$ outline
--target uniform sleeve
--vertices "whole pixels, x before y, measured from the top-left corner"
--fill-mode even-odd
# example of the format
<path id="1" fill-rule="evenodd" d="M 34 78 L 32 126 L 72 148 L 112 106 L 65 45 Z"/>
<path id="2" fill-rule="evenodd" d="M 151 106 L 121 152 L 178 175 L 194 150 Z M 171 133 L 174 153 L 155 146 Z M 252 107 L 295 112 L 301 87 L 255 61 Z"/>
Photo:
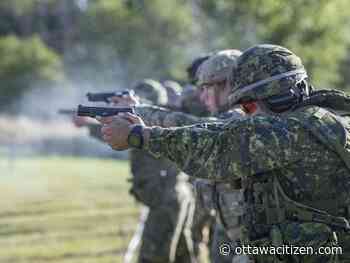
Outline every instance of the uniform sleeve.
<path id="1" fill-rule="evenodd" d="M 214 122 L 218 120 L 218 118 L 212 117 L 197 117 L 193 115 L 167 109 L 155 106 L 147 105 L 146 105 L 136 107 L 136 112 L 144 121 L 148 126 L 172 127 L 176 127 L 180 126 L 191 125 L 199 123 L 205 123 Z"/>
<path id="2" fill-rule="evenodd" d="M 221 181 L 229 181 L 245 176 L 258 175 L 290 164 L 299 160 L 298 151 L 298 138 L 297 133 L 300 127 L 293 123 L 288 121 L 270 117 L 255 117 L 240 120 L 236 120 L 228 123 L 205 124 L 180 128 L 167 128 L 153 127 L 148 145 L 146 145 L 147 150 L 156 156 L 162 156 L 167 158 L 174 162 L 184 171 L 192 176 Z"/>

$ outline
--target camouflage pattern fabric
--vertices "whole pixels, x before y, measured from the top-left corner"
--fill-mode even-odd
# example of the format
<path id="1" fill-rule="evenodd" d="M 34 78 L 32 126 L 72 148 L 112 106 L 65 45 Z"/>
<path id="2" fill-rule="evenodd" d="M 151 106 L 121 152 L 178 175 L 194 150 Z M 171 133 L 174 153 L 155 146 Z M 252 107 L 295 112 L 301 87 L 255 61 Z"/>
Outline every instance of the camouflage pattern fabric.
<path id="1" fill-rule="evenodd" d="M 152 127 L 149 142 L 144 148 L 157 157 L 161 156 L 166 157 L 177 164 L 179 168 L 194 177 L 229 183 L 233 185 L 240 183 L 245 191 L 244 205 L 240 219 L 243 224 L 240 231 L 242 244 L 248 244 L 257 246 L 268 245 L 307 245 L 317 248 L 321 246 L 332 246 L 338 243 L 342 247 L 348 247 L 349 234 L 332 225 L 332 221 L 314 222 L 315 213 L 311 216 L 304 209 L 295 210 L 297 217 L 288 213 L 295 203 L 311 206 L 322 211 L 329 215 L 348 217 L 347 211 L 350 201 L 348 190 L 350 183 L 349 170 L 336 152 L 316 138 L 304 124 L 313 119 L 319 107 L 306 107 L 282 116 L 266 116 L 258 115 L 250 118 L 236 119 L 230 121 L 204 124 L 181 128 L 168 128 Z M 262 256 L 255 256 L 255 262 L 344 262 L 349 256 L 350 251 L 344 251 L 337 261 L 335 256 L 298 255 Z M 350 119 L 337 117 L 330 112 L 326 111 L 328 119 L 342 119 L 335 122 L 325 121 L 316 127 L 320 132 L 337 140 L 341 139 L 344 148 L 349 147 L 344 131 L 350 131 Z M 277 184 L 277 188 L 270 187 Z"/>
<path id="2" fill-rule="evenodd" d="M 201 180 L 195 184 L 197 187 L 197 202 L 196 207 L 197 209 L 196 216 L 193 221 L 196 222 L 201 210 L 207 211 L 207 216 L 212 220 L 208 220 L 211 226 L 210 245 L 210 256 L 211 262 L 245 262 L 246 256 L 239 258 L 232 253 L 225 255 L 220 254 L 221 246 L 229 244 L 235 244 L 234 240 L 239 238 L 238 232 L 239 226 L 236 214 L 240 209 L 238 203 L 239 198 L 241 194 L 239 190 L 233 192 L 230 186 L 227 192 L 226 187 L 223 183 L 211 183 L 206 180 Z M 229 79 L 230 74 L 232 70 L 236 65 L 236 60 L 242 53 L 238 50 L 231 49 L 217 52 L 201 64 L 196 73 L 198 80 L 196 84 L 201 87 L 213 87 L 220 83 L 226 83 Z M 238 111 L 230 111 L 219 115 L 218 118 L 224 120 L 241 117 Z M 227 218 L 224 214 L 230 214 L 232 219 L 237 224 L 233 225 L 226 225 L 226 230 L 222 224 L 222 218 Z M 195 223 L 193 229 L 197 229 Z M 232 196 L 232 192 L 237 193 Z M 220 203 L 225 200 L 225 204 Z M 228 233 L 231 234 L 229 238 Z"/>
<path id="3" fill-rule="evenodd" d="M 139 96 L 141 100 L 146 100 L 155 104 L 159 105 L 163 105 L 167 104 L 168 100 L 167 92 L 161 83 L 152 79 L 144 79 L 136 84 L 133 88 L 133 89 L 138 97 Z"/>
<path id="4" fill-rule="evenodd" d="M 157 159 L 153 156 L 145 151 L 135 149 L 130 152 L 130 159 L 132 178 L 129 180 L 133 183 L 130 192 L 138 201 L 150 208 L 149 213 L 144 226 L 141 245 L 138 258 L 138 263 L 160 263 L 169 262 L 170 250 L 172 245 L 176 247 L 174 263 L 180 263 L 185 262 L 191 263 L 194 256 L 190 253 L 183 233 L 181 233 L 176 243 L 173 241 L 177 224 L 182 210 L 186 209 L 182 204 L 190 202 L 192 199 L 191 187 L 187 180 L 187 177 L 179 176 L 180 172 L 175 165 L 166 159 Z M 88 126 L 91 136 L 101 140 L 100 124 Z"/>
<path id="5" fill-rule="evenodd" d="M 156 207 L 151 207 L 150 212 L 145 224 L 139 256 L 138 262 L 142 263 L 146 263 L 150 262 L 155 263 L 159 263 L 170 262 L 170 252 L 172 247 L 176 229 L 182 209 L 183 209 L 182 204 L 187 203 L 193 197 L 186 179 L 182 178 L 177 180 L 175 184 L 170 187 L 164 188 L 161 195 L 157 194 L 157 198 L 161 199 Z M 183 234 L 179 236 L 179 240 L 176 240 L 175 246 L 175 256 L 172 262 L 183 263 L 192 263 L 192 256 L 189 252 L 184 235 Z M 176 196 L 166 193 L 170 190 L 175 192 Z"/>
<path id="6" fill-rule="evenodd" d="M 233 259 L 233 254 L 225 255 L 220 254 L 220 246 L 224 244 L 234 244 L 233 240 L 227 236 L 227 232 L 218 218 L 218 210 L 215 196 L 221 193 L 216 191 L 216 184 L 202 179 L 198 179 L 194 181 L 195 197 L 196 202 L 194 215 L 190 226 L 194 241 L 198 243 L 203 241 L 203 239 L 207 239 L 209 252 L 210 262 L 215 263 L 232 263 Z M 203 230 L 207 227 L 209 231 L 209 237 L 203 237 Z M 240 237 L 237 235 L 236 239 Z M 230 200 L 234 202 L 236 200 Z"/>
<path id="7" fill-rule="evenodd" d="M 228 77 L 232 71 L 233 67 L 235 67 L 237 59 L 241 54 L 241 51 L 234 49 L 230 49 L 228 50 L 223 50 L 218 52 L 213 55 L 208 59 L 202 63 L 196 73 L 198 81 L 197 82 L 197 86 L 208 85 L 222 82 L 228 80 Z"/>
<path id="8" fill-rule="evenodd" d="M 187 193 L 189 186 L 185 180 L 176 180 L 175 176 L 169 176 L 165 173 L 169 168 L 173 175 L 178 172 L 170 162 L 165 160 L 162 164 L 166 164 L 160 168 L 160 183 L 157 179 L 147 180 L 147 176 L 134 182 L 131 190 L 136 198 L 143 203 L 153 207 L 144 227 L 143 241 L 140 250 L 139 262 L 157 262 L 167 262 L 171 243 L 174 235 L 174 231 L 179 219 L 179 212 L 180 208 L 179 204 L 184 202 L 184 199 L 190 200 L 192 195 Z M 231 263 L 233 259 L 231 255 L 224 256 L 219 253 L 219 248 L 221 244 L 234 242 L 227 235 L 220 221 L 216 222 L 216 218 L 215 189 L 215 185 L 206 180 L 199 179 L 195 181 L 195 208 L 193 220 L 190 227 L 194 245 L 195 252 L 198 253 L 198 245 L 203 239 L 202 235 L 204 227 L 208 226 L 210 231 L 211 236 L 209 241 L 210 257 L 210 262 L 217 263 Z M 142 116 L 149 119 L 153 125 L 159 125 L 163 126 L 172 124 L 177 126 L 217 120 L 217 118 L 202 118 L 179 112 L 171 112 L 168 110 L 154 106 L 142 106 Z M 154 157 L 139 150 L 133 150 L 130 154 L 131 160 L 145 162 L 143 167 L 141 162 L 139 167 L 147 168 L 155 165 L 159 165 L 159 160 L 155 160 Z M 188 251 L 184 244 L 187 244 L 181 234 L 175 262 L 189 262 L 191 255 L 188 255 Z M 101 140 L 100 125 L 89 125 L 90 136 Z M 221 114 L 221 118 L 226 119 L 233 117 L 239 117 L 240 113 L 232 112 L 230 113 Z M 169 194 L 165 195 L 163 189 L 168 189 Z M 140 174 L 136 165 L 134 173 Z M 146 173 L 155 176 L 151 171 Z M 176 199 L 182 197 L 182 202 Z M 179 187 L 171 187 L 177 184 Z M 166 119 L 161 116 L 167 116 Z M 139 199 L 143 196 L 143 200 Z M 162 242 L 163 246 L 159 246 Z"/>
<path id="9" fill-rule="evenodd" d="M 210 253 L 212 262 L 232 262 L 232 255 L 222 257 L 219 253 L 219 248 L 221 244 L 228 240 L 235 240 L 239 238 L 239 225 L 237 222 L 237 212 L 241 210 L 239 201 L 242 199 L 242 193 L 238 190 L 233 191 L 231 187 L 228 189 L 226 185 L 218 183 L 214 184 L 204 180 L 194 180 L 194 186 L 196 199 L 194 216 L 191 223 L 191 230 L 194 241 L 197 245 L 203 238 L 202 231 L 205 226 L 210 226 L 213 234 L 211 245 L 212 247 Z M 180 112 L 176 112 L 153 106 L 144 106 L 136 108 L 137 114 L 141 116 L 146 123 L 151 126 L 155 125 L 164 127 L 177 126 L 181 126 L 202 123 L 214 122 L 220 120 L 227 120 L 241 118 L 243 113 L 238 110 L 234 110 L 221 114 L 217 117 L 198 117 L 193 115 Z M 231 238 L 228 237 L 226 231 L 217 231 L 223 228 L 215 225 L 221 225 L 221 221 L 216 222 L 217 212 L 218 208 L 223 213 L 222 218 L 230 217 L 235 224 L 231 224 L 226 226 L 230 233 Z"/>
<path id="10" fill-rule="evenodd" d="M 138 201 L 150 207 L 149 215 L 146 221 L 139 256 L 139 262 L 169 262 L 170 252 L 179 216 L 186 207 L 181 206 L 183 202 L 188 202 L 192 197 L 190 190 L 190 186 L 187 180 L 179 180 L 179 171 L 174 164 L 165 159 L 157 159 L 141 150 L 132 150 L 130 154 L 132 176 L 132 187 L 130 191 Z M 183 234 L 180 234 L 178 242 L 173 246 L 176 246 L 176 257 L 174 262 L 191 262 L 191 260 Z"/>
<path id="11" fill-rule="evenodd" d="M 167 198 L 176 201 L 177 194 L 175 190 L 176 178 L 179 173 L 179 171 L 173 163 L 165 159 L 155 159 L 152 155 L 148 154 L 141 150 L 135 149 L 131 151 L 129 156 L 131 165 L 131 172 L 133 176 L 130 180 L 132 183 L 131 193 L 138 201 L 151 208 L 160 206 L 163 201 L 162 198 Z M 166 196 L 163 189 L 167 189 Z"/>
<path id="12" fill-rule="evenodd" d="M 194 59 L 191 63 L 186 69 L 187 73 L 188 80 L 192 85 L 196 85 L 197 79 L 196 73 L 200 65 L 209 58 L 212 54 L 213 53 L 208 53 Z"/>
<path id="13" fill-rule="evenodd" d="M 194 257 L 193 252 L 186 242 L 183 232 L 177 232 L 178 222 L 187 209 L 187 204 L 191 201 L 192 197 L 191 186 L 187 181 L 187 177 L 180 176 L 180 172 L 174 164 L 164 158 L 159 160 L 141 150 L 132 150 L 130 154 L 131 170 L 133 176 L 131 192 L 137 200 L 146 205 L 150 208 L 149 216 L 146 222 L 139 257 L 139 262 L 173 262 L 190 262 Z M 134 87 L 135 93 L 142 98 L 148 100 L 157 105 L 164 105 L 168 103 L 168 98 L 166 90 L 161 83 L 147 78 Z"/>
<path id="14" fill-rule="evenodd" d="M 237 60 L 237 67 L 233 70 L 231 82 L 233 92 L 229 97 L 229 105 L 232 106 L 236 104 L 241 100 L 262 100 L 272 96 L 279 95 L 289 91 L 296 83 L 302 79 L 307 77 L 306 71 L 302 63 L 301 59 L 292 52 L 284 47 L 273 45 L 257 45 L 246 50 Z M 281 75 L 283 74 L 288 74 L 285 76 Z"/>
<path id="15" fill-rule="evenodd" d="M 213 199 L 214 185 L 206 180 L 197 179 L 192 181 L 194 192 L 194 201 L 190 210 L 187 216 L 186 228 L 185 229 L 187 233 L 190 233 L 192 239 L 195 244 L 198 244 L 198 247 L 202 248 L 201 252 L 206 252 L 211 258 L 211 251 L 210 249 L 212 245 L 214 230 L 216 216 L 216 212 L 215 203 Z M 206 251 L 203 249 L 206 248 Z"/>
<path id="16" fill-rule="evenodd" d="M 233 119 L 241 117 L 242 113 L 240 110 L 233 110 L 229 112 L 223 114 L 218 117 L 198 117 L 198 116 L 179 111 L 174 111 L 164 108 L 156 106 L 150 105 L 142 105 L 134 107 L 138 116 L 140 116 L 148 126 L 173 127 L 177 127 L 196 124 L 201 123 L 205 123 L 216 122 L 225 119 L 226 122 L 231 118 Z"/>
<path id="17" fill-rule="evenodd" d="M 177 100 L 180 96 L 182 91 L 182 86 L 178 83 L 174 81 L 168 80 L 166 82 L 165 80 L 162 84 L 166 90 L 168 99 L 168 105 L 169 103 L 173 104 L 173 102 Z"/>
<path id="18" fill-rule="evenodd" d="M 165 202 L 171 202 L 168 200 L 173 200 L 177 201 L 177 197 L 178 193 L 176 192 L 177 176 L 180 172 L 175 165 L 166 159 L 156 159 L 153 155 L 141 150 L 134 149 L 130 153 L 131 172 L 133 176 L 130 180 L 132 183 L 131 193 L 138 201 L 151 208 L 160 206 Z M 100 131 L 101 127 L 99 124 L 94 125 L 90 124 L 88 127 L 90 135 L 98 140 L 102 140 Z M 165 189 L 167 190 L 165 195 Z"/>
<path id="19" fill-rule="evenodd" d="M 185 86 L 180 98 L 180 106 L 179 110 L 183 112 L 193 114 L 193 112 L 197 113 L 194 115 L 199 116 L 206 116 L 210 115 L 206 108 L 200 100 L 199 97 L 199 91 L 196 87 L 191 85 L 186 85 L 188 86 Z"/>
<path id="20" fill-rule="evenodd" d="M 198 255 L 198 247 L 203 241 L 203 230 L 207 227 L 213 227 L 215 222 L 215 214 L 211 214 L 214 208 L 213 209 L 212 194 L 212 188 L 204 182 L 200 183 L 196 181 L 194 182 L 194 197 L 189 209 L 183 231 L 187 239 L 187 242 L 192 244 L 192 246 Z M 199 117 L 181 112 L 173 111 L 155 106 L 144 105 L 142 106 L 136 107 L 137 114 L 142 117 L 149 125 L 157 125 L 165 127 L 172 126 L 182 126 L 200 122 L 212 121 L 216 118 L 209 118 Z M 189 110 L 198 115 L 201 115 L 202 111 L 198 111 L 198 108 L 194 107 L 190 107 Z M 180 222 L 178 223 L 183 224 L 184 222 Z M 212 208 L 209 208 L 210 205 Z"/>
<path id="21" fill-rule="evenodd" d="M 240 257 L 236 255 L 235 256 L 233 252 L 237 244 L 236 244 L 235 240 L 233 240 L 227 236 L 227 232 L 221 222 L 217 222 L 214 226 L 214 230 L 212 243 L 211 248 L 211 254 L 210 252 L 211 257 L 210 262 L 221 263 L 248 263 L 249 259 L 245 256 Z M 220 247 L 225 244 L 230 245 L 231 249 L 230 248 L 231 253 L 227 255 L 223 255 L 220 251 Z"/>

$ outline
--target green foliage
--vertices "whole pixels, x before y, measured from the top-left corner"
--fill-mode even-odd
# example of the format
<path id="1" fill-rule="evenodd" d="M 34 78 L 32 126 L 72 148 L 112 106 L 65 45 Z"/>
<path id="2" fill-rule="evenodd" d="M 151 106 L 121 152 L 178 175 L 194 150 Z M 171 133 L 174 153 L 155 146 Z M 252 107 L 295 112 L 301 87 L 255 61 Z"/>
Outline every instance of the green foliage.
<path id="1" fill-rule="evenodd" d="M 5 62 L 0 62 L 0 76 L 5 86 L 0 87 L 0 94 L 19 94 L 32 84 L 31 81 L 44 80 L 55 81 L 62 78 L 63 66 L 68 79 L 77 79 L 105 88 L 114 84 L 129 84 L 141 78 L 150 77 L 161 79 L 168 78 L 185 79 L 185 68 L 191 59 L 207 51 L 230 48 L 244 49 L 258 43 L 271 43 L 283 45 L 292 50 L 302 58 L 311 76 L 313 83 L 320 87 L 346 87 L 348 82 L 349 60 L 349 19 L 348 12 L 350 5 L 349 0 L 297 0 L 293 1 L 277 0 L 247 0 L 243 1 L 211 0 L 178 0 L 174 1 L 154 0 L 90 0 L 85 7 L 72 0 L 2 0 L 0 4 L 0 50 Z"/>
<path id="2" fill-rule="evenodd" d="M 302 58 L 313 80 L 318 85 L 325 86 L 334 85 L 342 79 L 339 73 L 339 64 L 345 57 L 346 53 L 346 49 L 349 43 L 349 20 L 348 11 L 350 7 L 350 2 L 346 0 L 337 0 L 331 1 L 321 0 L 297 0 L 293 1 L 275 0 L 248 0 L 244 1 L 204 0 L 202 8 L 206 11 L 206 15 L 210 18 L 215 18 L 215 28 L 223 37 L 220 48 L 231 46 L 245 47 L 258 43 L 270 43 L 279 44 L 287 47 L 292 50 Z"/>
<path id="3" fill-rule="evenodd" d="M 114 60 L 118 60 L 134 80 L 140 77 L 145 77 L 151 74 L 155 77 L 174 76 L 179 76 L 179 64 L 184 62 L 184 53 L 181 49 L 187 42 L 191 32 L 191 22 L 192 22 L 190 6 L 187 1 L 169 1 L 165 2 L 161 0 L 145 1 L 125 1 L 102 0 L 93 2 L 89 7 L 86 19 L 82 20 L 82 27 L 85 34 L 85 39 L 88 39 L 90 44 L 92 39 L 96 41 L 95 44 L 99 44 L 110 47 L 115 53 L 110 54 Z"/>
<path id="4" fill-rule="evenodd" d="M 342 77 L 341 81 L 339 85 L 340 88 L 348 92 L 350 89 L 350 73 L 349 75 L 350 67 L 350 49 L 348 48 L 345 60 L 341 63 L 339 73 Z"/>
<path id="5" fill-rule="evenodd" d="M 53 51 L 46 47 L 46 45 L 39 39 L 41 38 L 35 36 L 29 39 L 21 40 L 14 36 L 10 36 L 6 37 L 0 38 L 0 78 L 1 82 L 0 93 L 1 97 L 9 101 L 13 100 L 16 96 L 20 95 L 25 90 L 31 87 L 34 83 L 39 85 L 43 84 L 48 85 L 56 83 L 63 80 L 64 78 L 62 66 L 59 56 Z"/>
<path id="6" fill-rule="evenodd" d="M 11 10 L 12 11 L 18 15 L 22 15 L 27 12 L 33 9 L 38 1 L 36 0 L 2 0 L 0 3 L 0 8 L 3 9 Z"/>
<path id="7" fill-rule="evenodd" d="M 346 33 L 349 25 L 349 19 L 347 10 L 350 6 L 349 2 L 345 0 L 327 1 L 319 1 L 301 0 L 289 2 L 288 9 L 286 7 L 284 1 L 270 1 L 275 3 L 271 9 L 260 14 L 261 22 L 265 22 L 265 28 L 261 28 L 259 32 L 261 36 L 267 36 L 263 40 L 282 44 L 288 47 L 301 56 L 310 72 L 315 83 L 323 86 L 332 85 L 338 82 L 340 77 L 338 73 L 338 65 L 345 56 L 346 48 L 348 44 L 349 37 Z"/>

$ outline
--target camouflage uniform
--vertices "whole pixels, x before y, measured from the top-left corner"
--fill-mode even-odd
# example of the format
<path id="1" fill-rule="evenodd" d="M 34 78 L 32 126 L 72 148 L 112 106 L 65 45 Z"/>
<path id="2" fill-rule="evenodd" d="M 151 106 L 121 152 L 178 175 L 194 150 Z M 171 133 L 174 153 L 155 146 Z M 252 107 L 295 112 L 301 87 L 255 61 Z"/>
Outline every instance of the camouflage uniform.
<path id="1" fill-rule="evenodd" d="M 186 226 L 184 231 L 188 239 L 192 240 L 194 245 L 199 248 L 205 246 L 209 254 L 210 258 L 212 258 L 213 250 L 211 250 L 214 233 L 215 235 L 216 212 L 213 201 L 214 195 L 214 185 L 203 179 L 193 179 L 189 181 L 193 184 L 194 199 L 187 215 Z M 199 98 L 199 91 L 194 85 L 187 85 L 181 95 L 181 106 L 176 110 L 186 113 L 192 114 L 195 116 L 186 115 L 180 115 L 177 121 L 171 121 L 172 116 L 178 114 L 175 112 L 171 112 L 167 124 L 170 126 L 181 126 L 188 125 L 192 118 L 191 124 L 205 120 L 209 121 L 209 118 L 203 118 L 205 116 L 211 115 Z M 185 116 L 186 116 L 191 119 L 187 121 Z M 218 261 L 211 261 L 212 262 L 220 262 Z M 165 127 L 163 122 L 162 126 Z M 219 261 L 223 263 L 225 261 Z M 201 117 L 201 119 L 196 117 Z"/>
<path id="2" fill-rule="evenodd" d="M 167 106 L 177 106 L 176 102 L 178 101 L 181 95 L 182 90 L 182 86 L 178 83 L 174 81 L 168 80 L 162 83 L 167 92 L 168 100 Z"/>
<path id="3" fill-rule="evenodd" d="M 219 201 L 219 210 L 226 209 L 221 215 L 225 227 L 241 223 L 240 240 L 244 245 L 259 246 L 310 246 L 316 249 L 337 244 L 344 248 L 343 255 L 254 255 L 255 262 L 349 262 L 349 213 L 350 198 L 348 190 L 350 183 L 349 171 L 350 167 L 349 143 L 350 129 L 350 117 L 340 115 L 331 110 L 312 105 L 297 108 L 291 108 L 281 114 L 260 115 L 223 122 L 210 123 L 180 128 L 168 128 L 154 127 L 150 128 L 150 139 L 143 148 L 157 157 L 162 156 L 170 159 L 189 175 L 230 184 L 234 194 L 237 188 L 244 192 L 241 209 L 237 212 L 235 204 L 227 203 L 225 199 Z M 265 101 L 272 110 L 285 95 L 284 91 L 288 92 L 288 99 L 300 102 L 302 90 L 292 90 L 291 87 L 299 87 L 306 74 L 299 58 L 287 49 L 271 45 L 260 45 L 246 50 L 239 59 L 233 86 L 234 90 L 229 99 L 231 105 L 253 99 Z M 230 206 L 234 207 L 235 211 L 230 211 Z"/>
<path id="4" fill-rule="evenodd" d="M 230 262 L 243 263 L 248 262 L 247 256 L 236 255 L 233 253 L 229 253 L 228 255 L 220 253 L 220 246 L 228 244 L 231 246 L 231 250 L 234 251 L 235 246 L 237 245 L 235 241 L 239 238 L 238 234 L 239 230 L 239 224 L 235 224 L 231 225 L 223 221 L 227 211 L 229 211 L 231 219 L 230 221 L 237 221 L 237 217 L 234 212 L 242 210 L 239 203 L 242 198 L 242 192 L 239 190 L 233 191 L 231 185 L 229 184 L 218 182 L 212 182 L 213 192 L 213 203 L 214 201 L 217 217 L 211 246 L 211 262 Z M 222 89 L 228 85 L 232 81 L 231 74 L 236 65 L 237 59 L 241 54 L 241 51 L 234 49 L 220 51 L 211 56 L 208 60 L 201 64 L 197 72 L 197 85 L 200 87 L 212 88 L 220 85 Z M 243 117 L 236 111 L 232 111 L 232 110 L 218 115 L 219 119 L 226 120 Z M 220 96 L 219 91 L 215 93 L 218 98 Z M 226 227 L 222 227 L 224 223 Z"/>
<path id="5" fill-rule="evenodd" d="M 209 116 L 209 113 L 205 106 L 199 99 L 198 93 L 198 89 L 194 86 L 190 85 L 186 85 L 184 89 L 181 98 L 182 96 L 181 103 L 179 109 L 174 109 L 176 110 L 187 113 L 196 115 L 197 116 Z"/>
<path id="6" fill-rule="evenodd" d="M 231 195 L 231 186 L 221 183 L 217 183 L 202 179 L 194 180 L 196 201 L 194 214 L 195 216 L 191 221 L 193 237 L 196 243 L 200 242 L 203 238 L 201 234 L 204 226 L 210 227 L 211 232 L 209 237 L 210 247 L 210 256 L 212 262 L 232 262 L 233 254 L 223 256 L 219 252 L 219 247 L 224 243 L 228 243 L 232 244 L 238 237 L 234 228 L 229 231 L 233 233 L 232 240 L 228 237 L 220 219 L 217 215 L 217 210 L 216 201 L 234 197 L 231 203 L 235 202 L 241 193 L 238 190 L 236 195 Z M 196 77 L 198 85 L 207 85 L 214 83 L 225 81 L 241 52 L 237 50 L 224 50 L 214 54 L 200 65 Z M 145 108 L 139 113 L 149 125 L 156 125 L 164 127 L 177 126 L 181 126 L 204 122 L 213 122 L 221 119 L 240 118 L 241 114 L 236 111 L 230 111 L 219 115 L 218 118 L 199 118 L 178 112 L 167 112 L 164 110 L 153 108 L 153 110 L 149 108 Z M 191 108 L 193 104 L 192 99 L 188 99 L 188 109 L 184 112 L 190 112 L 199 117 L 203 111 L 196 111 L 197 107 Z M 241 259 L 235 262 L 246 262 Z M 193 89 L 193 93 L 197 90 Z"/>
<path id="7" fill-rule="evenodd" d="M 191 258 L 183 234 L 176 235 L 178 221 L 186 209 L 187 203 L 190 202 L 192 195 L 187 175 L 180 172 L 173 163 L 164 158 L 159 160 L 141 150 L 132 150 L 130 154 L 131 170 L 133 176 L 131 192 L 135 197 L 139 201 L 150 208 L 149 214 L 145 224 L 139 258 L 139 262 L 170 262 L 170 252 L 174 253 L 173 258 L 174 262 L 191 262 Z M 134 88 L 137 95 L 150 101 L 156 104 L 163 105 L 167 103 L 167 98 L 166 91 L 158 82 L 151 80 L 147 80 Z M 179 240 L 174 240 L 175 236 Z M 170 251 L 175 249 L 177 251 Z"/>
<path id="8" fill-rule="evenodd" d="M 211 238 L 211 249 L 210 254 L 211 258 L 211 262 L 232 262 L 232 255 L 223 256 L 219 254 L 219 246 L 224 243 L 233 243 L 231 238 L 227 237 L 225 230 L 224 232 L 219 219 L 217 223 L 217 205 L 216 201 L 223 198 L 227 193 L 229 184 L 212 182 L 205 179 L 198 179 L 194 181 L 195 198 L 196 202 L 195 207 L 194 217 L 191 224 L 191 231 L 193 235 L 194 243 L 197 244 L 202 240 L 202 231 L 204 226 L 208 226 L 211 227 L 212 234 Z M 176 126 L 176 127 L 201 123 L 205 123 L 216 122 L 220 120 L 228 121 L 232 119 L 242 118 L 242 113 L 236 110 L 230 111 L 219 115 L 219 117 L 200 117 L 180 112 L 176 112 L 166 109 L 153 106 L 144 106 L 136 107 L 137 114 L 142 117 L 146 124 L 150 126 L 172 127 Z"/>
<path id="9" fill-rule="evenodd" d="M 161 83 L 152 79 L 145 79 L 135 84 L 133 89 L 141 101 L 141 103 L 146 103 L 160 105 L 166 105 L 168 102 L 168 98 L 166 89 L 165 89 Z"/>
<path id="10" fill-rule="evenodd" d="M 170 253 L 173 249 L 173 262 L 185 263 L 189 263 L 193 260 L 184 236 L 182 231 L 179 235 L 176 235 L 176 228 L 183 213 L 186 213 L 187 206 L 192 199 L 192 193 L 191 188 L 188 182 L 188 176 L 180 171 L 174 164 L 167 159 L 163 158 L 158 159 L 143 150 L 133 149 L 129 155 L 132 177 L 130 180 L 132 184 L 130 192 L 137 200 L 149 208 L 148 216 L 144 224 L 144 228 L 142 236 L 141 246 L 138 259 L 138 263 L 163 263 L 170 262 Z M 166 92 L 160 83 L 150 79 L 147 79 L 135 85 L 134 92 L 145 102 L 153 101 L 156 104 L 167 104 L 167 98 Z M 99 125 L 92 125 L 89 127 L 91 136 L 101 138 Z M 174 240 L 175 235 L 177 239 Z"/>
<path id="11" fill-rule="evenodd" d="M 199 184 L 200 179 L 195 180 L 191 180 L 192 188 L 194 197 L 189 205 L 186 215 L 186 218 L 182 218 L 178 222 L 178 227 L 182 230 L 182 234 L 184 234 L 189 247 L 191 247 L 195 254 L 198 254 L 199 250 L 199 245 L 202 243 L 203 239 L 202 233 L 205 226 L 210 225 L 215 221 L 215 215 L 210 215 L 211 209 L 205 209 L 204 204 L 201 202 L 206 198 L 195 198 L 195 196 L 199 195 L 199 189 L 204 189 L 195 187 Z M 166 127 L 166 125 L 184 125 L 188 123 L 197 123 L 199 118 L 194 116 L 185 114 L 189 119 L 186 121 L 182 118 L 183 112 L 174 112 L 172 108 L 170 109 L 161 108 L 157 106 L 145 105 L 136 107 L 136 110 L 140 116 L 145 117 L 145 120 L 149 119 L 148 125 L 158 125 Z M 188 89 L 187 87 L 186 91 L 181 94 L 179 100 L 181 103 L 174 108 L 183 109 L 187 111 L 191 111 L 197 115 L 201 115 L 207 112 L 205 108 L 201 105 L 199 101 L 196 103 L 197 107 L 191 107 L 191 102 L 195 98 L 198 100 L 196 93 L 198 92 L 194 88 Z M 212 120 L 210 118 L 203 119 L 206 121 Z M 170 118 L 164 119 L 168 114 Z M 180 118 L 175 117 L 178 113 Z M 200 193 L 202 197 L 204 193 Z"/>
<path id="12" fill-rule="evenodd" d="M 214 53 L 207 53 L 209 54 L 204 54 L 194 59 L 186 69 L 188 80 L 191 85 L 196 85 L 197 79 L 197 72 L 202 63 L 209 59 L 213 54 Z"/>

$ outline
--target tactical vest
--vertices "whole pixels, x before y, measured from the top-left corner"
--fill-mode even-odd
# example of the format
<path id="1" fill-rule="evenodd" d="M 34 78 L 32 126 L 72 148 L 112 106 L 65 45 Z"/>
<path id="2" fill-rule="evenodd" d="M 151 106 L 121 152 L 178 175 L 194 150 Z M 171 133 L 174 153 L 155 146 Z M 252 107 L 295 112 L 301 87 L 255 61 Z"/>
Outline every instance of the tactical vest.
<path id="1" fill-rule="evenodd" d="M 350 204 L 343 200 L 318 200 L 314 202 L 300 203 L 293 200 L 287 196 L 280 183 L 278 177 L 278 171 L 273 171 L 263 175 L 259 175 L 259 177 L 252 176 L 242 179 L 242 187 L 244 190 L 245 200 L 244 214 L 239 218 L 242 225 L 241 238 L 243 242 L 252 242 L 261 240 L 270 236 L 273 229 L 273 225 L 288 221 L 307 222 L 316 222 L 326 224 L 334 230 L 349 231 L 350 227 L 348 220 L 349 218 Z M 333 113 L 336 111 L 342 111 L 342 115 L 350 112 L 350 105 L 348 97 L 344 97 L 338 92 L 335 97 L 342 99 L 344 103 L 332 105 L 326 95 L 322 98 L 323 102 L 318 106 L 327 106 L 333 108 L 330 110 L 317 107 L 310 107 L 311 111 L 302 109 L 307 114 L 298 114 L 295 119 L 321 143 L 326 146 L 329 150 L 335 152 L 343 162 L 350 172 L 350 122 L 338 114 Z M 323 206 L 324 210 L 314 208 Z"/>

